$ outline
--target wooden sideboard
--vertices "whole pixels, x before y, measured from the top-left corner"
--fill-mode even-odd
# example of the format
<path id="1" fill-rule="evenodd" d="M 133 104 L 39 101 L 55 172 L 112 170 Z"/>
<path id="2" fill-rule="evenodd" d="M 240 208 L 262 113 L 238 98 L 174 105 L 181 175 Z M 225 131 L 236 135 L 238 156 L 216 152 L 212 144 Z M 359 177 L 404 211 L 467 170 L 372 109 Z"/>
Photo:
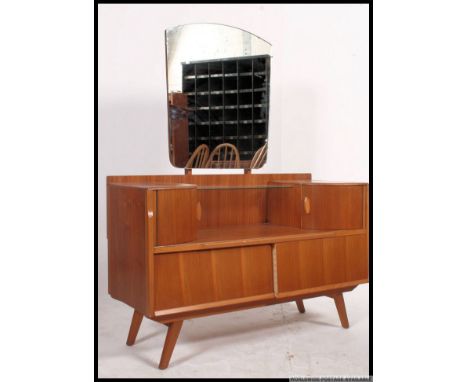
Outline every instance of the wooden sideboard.
<path id="1" fill-rule="evenodd" d="M 368 185 L 361 183 L 313 183 L 310 174 L 189 175 L 123 176 L 107 176 L 107 199 L 109 292 L 112 297 L 125 303 L 134 309 L 127 344 L 133 346 L 143 317 L 165 324 L 168 328 L 159 368 L 167 368 L 184 320 L 203 316 L 292 301 L 296 302 L 299 312 L 304 313 L 303 299 L 327 295 L 334 299 L 342 326 L 349 328 L 343 294 L 368 281 L 369 232 L 368 207 Z"/>

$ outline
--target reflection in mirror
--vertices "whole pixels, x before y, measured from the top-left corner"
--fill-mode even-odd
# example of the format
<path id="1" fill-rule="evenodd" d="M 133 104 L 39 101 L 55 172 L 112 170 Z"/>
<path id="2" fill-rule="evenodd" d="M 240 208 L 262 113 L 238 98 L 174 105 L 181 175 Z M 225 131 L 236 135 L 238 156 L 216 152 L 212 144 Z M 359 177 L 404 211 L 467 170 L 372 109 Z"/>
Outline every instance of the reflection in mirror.
<path id="1" fill-rule="evenodd" d="M 182 168 L 240 168 L 249 169 L 262 167 L 266 161 L 268 133 L 270 61 L 271 44 L 258 37 L 241 29 L 219 24 L 189 24 L 166 29 L 166 43 L 170 160 L 174 166 Z"/>

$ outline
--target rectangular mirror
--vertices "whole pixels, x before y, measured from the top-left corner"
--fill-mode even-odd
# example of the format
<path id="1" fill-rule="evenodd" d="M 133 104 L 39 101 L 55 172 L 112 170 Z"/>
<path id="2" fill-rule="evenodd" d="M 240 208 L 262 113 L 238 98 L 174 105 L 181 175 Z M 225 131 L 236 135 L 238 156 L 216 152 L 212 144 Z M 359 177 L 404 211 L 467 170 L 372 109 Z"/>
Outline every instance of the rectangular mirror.
<path id="1" fill-rule="evenodd" d="M 181 168 L 241 168 L 245 169 L 260 168 L 265 164 L 267 155 L 270 77 L 271 44 L 255 35 L 237 28 L 219 24 L 188 24 L 166 29 L 166 58 L 169 128 L 169 154 L 172 165 Z"/>

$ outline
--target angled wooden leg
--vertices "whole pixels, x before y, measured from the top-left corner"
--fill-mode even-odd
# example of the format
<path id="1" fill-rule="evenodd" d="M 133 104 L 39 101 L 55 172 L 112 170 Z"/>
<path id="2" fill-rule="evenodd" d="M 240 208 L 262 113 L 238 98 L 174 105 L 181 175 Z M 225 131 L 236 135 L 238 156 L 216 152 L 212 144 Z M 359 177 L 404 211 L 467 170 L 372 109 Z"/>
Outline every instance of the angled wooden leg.
<path id="1" fill-rule="evenodd" d="M 340 293 L 335 295 L 329 296 L 334 299 L 336 307 L 338 312 L 342 327 L 345 328 L 349 328 L 349 324 L 347 315 L 346 310 L 344 298 L 342 293 Z"/>
<path id="2" fill-rule="evenodd" d="M 169 324 L 164 346 L 162 353 L 161 358 L 159 365 L 159 369 L 165 369 L 168 367 L 172 354 L 180 332 L 183 322 L 184 321 L 177 321 Z"/>
<path id="3" fill-rule="evenodd" d="M 300 313 L 305 313 L 305 308 L 303 302 L 303 300 L 302 299 L 298 299 L 297 301 L 296 299 L 296 304 L 298 309 Z"/>
<path id="4" fill-rule="evenodd" d="M 131 347 L 135 342 L 138 333 L 143 317 L 143 315 L 135 310 L 133 316 L 126 344 Z"/>

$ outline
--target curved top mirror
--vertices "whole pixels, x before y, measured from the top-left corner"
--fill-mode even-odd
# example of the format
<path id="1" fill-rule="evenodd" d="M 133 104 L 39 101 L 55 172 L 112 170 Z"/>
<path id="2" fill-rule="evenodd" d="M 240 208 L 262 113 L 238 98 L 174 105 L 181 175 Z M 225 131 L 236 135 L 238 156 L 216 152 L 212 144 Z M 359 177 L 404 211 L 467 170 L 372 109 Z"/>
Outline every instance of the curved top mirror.
<path id="1" fill-rule="evenodd" d="M 165 33 L 166 37 L 166 58 L 169 128 L 169 152 L 172 165 L 181 168 L 238 168 L 249 169 L 262 167 L 266 163 L 268 134 L 271 44 L 253 34 L 238 28 L 219 24 L 187 24 L 167 29 Z"/>

